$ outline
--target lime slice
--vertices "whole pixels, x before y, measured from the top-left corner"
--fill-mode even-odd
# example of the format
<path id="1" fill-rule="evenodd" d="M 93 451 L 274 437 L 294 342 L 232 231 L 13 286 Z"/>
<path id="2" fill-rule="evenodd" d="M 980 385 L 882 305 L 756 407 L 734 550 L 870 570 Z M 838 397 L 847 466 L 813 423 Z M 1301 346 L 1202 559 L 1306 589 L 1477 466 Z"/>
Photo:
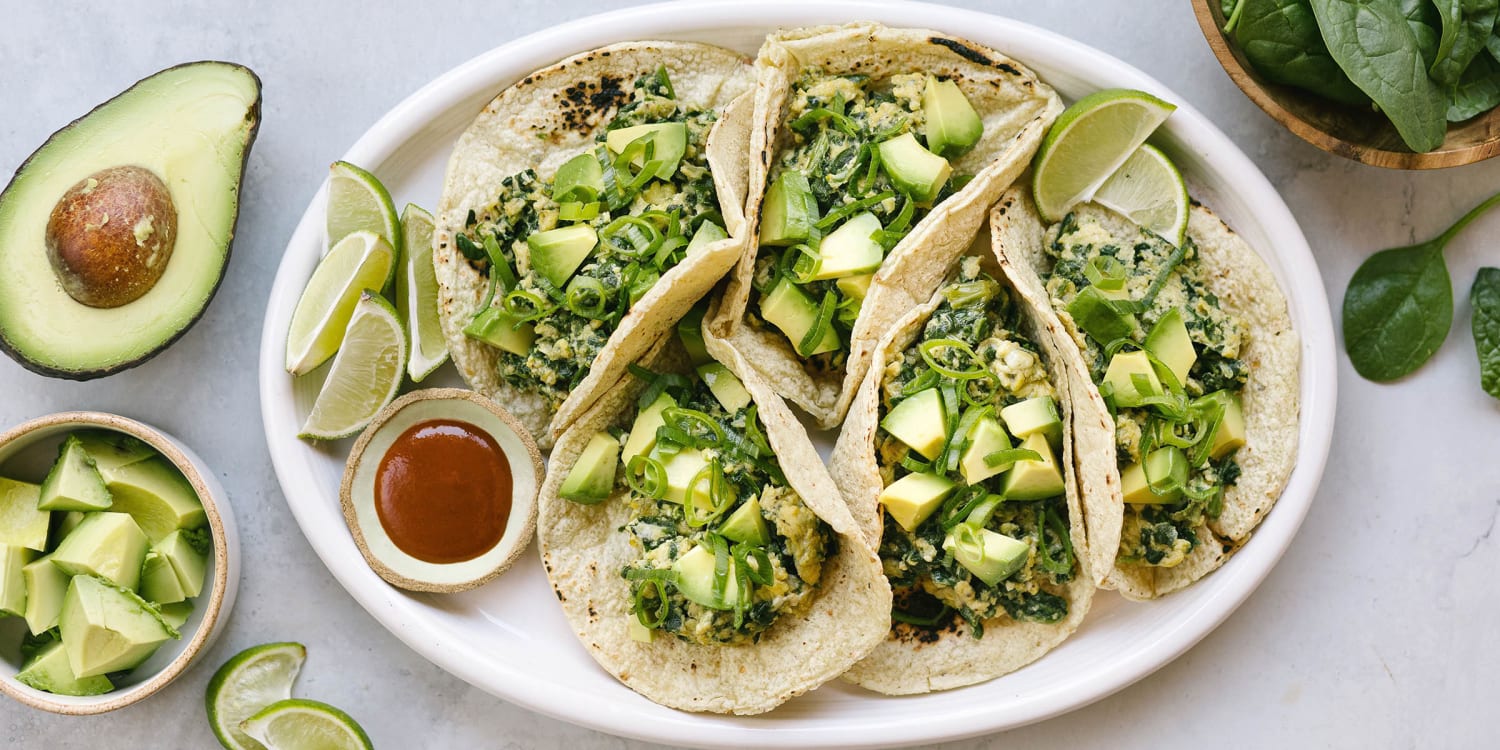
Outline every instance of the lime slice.
<path id="1" fill-rule="evenodd" d="M 355 720 L 339 709 L 320 702 L 301 699 L 287 699 L 272 704 L 240 724 L 242 730 L 270 750 L 370 750 L 372 745 L 368 736 Z"/>
<path id="2" fill-rule="evenodd" d="M 399 251 L 401 236 L 400 227 L 391 197 L 380 181 L 367 171 L 346 162 L 339 161 L 331 164 L 326 215 L 327 242 L 332 246 L 353 232 L 370 231 L 380 236 L 393 248 Z"/>
<path id="3" fill-rule="evenodd" d="M 1174 110 L 1175 106 L 1143 92 L 1112 88 L 1090 94 L 1069 107 L 1052 126 L 1039 149 L 1034 164 L 1033 191 L 1039 212 L 1047 222 L 1058 222 L 1075 204 L 1089 199 L 1103 182 L 1118 169 Z"/>
<path id="4" fill-rule="evenodd" d="M 1094 195 L 1093 200 L 1129 218 L 1142 227 L 1159 235 L 1175 245 L 1182 244 L 1188 223 L 1189 197 L 1183 178 L 1175 166 L 1160 150 L 1146 143 L 1127 159 L 1124 164 L 1101 185 Z"/>
<path id="5" fill-rule="evenodd" d="M 294 311 L 288 337 L 286 369 L 294 375 L 305 374 L 329 359 L 339 348 L 343 333 L 362 290 L 369 288 L 382 289 L 395 265 L 395 255 L 389 243 L 372 232 L 360 231 L 345 237 L 321 260 L 310 278 Z"/>
<path id="6" fill-rule="evenodd" d="M 386 299 L 367 289 L 359 299 L 344 335 L 343 342 L 299 436 L 311 439 L 336 439 L 351 436 L 365 427 L 378 411 L 393 400 L 402 384 L 407 358 L 406 335 L 395 310 Z"/>
<path id="7" fill-rule="evenodd" d="M 434 219 L 430 213 L 414 204 L 407 204 L 403 211 L 401 221 L 404 235 L 402 261 L 397 268 L 396 307 L 410 335 L 408 373 L 414 382 L 420 382 L 448 359 L 448 346 L 440 325 L 437 306 L 437 282 L 432 257 L 431 241 L 434 229 Z"/>
<path id="8" fill-rule="evenodd" d="M 293 685 L 305 660 L 306 650 L 302 644 L 287 642 L 260 645 L 244 650 L 222 665 L 210 680 L 205 695 L 206 710 L 211 727 L 221 744 L 230 750 L 263 750 L 264 746 L 239 730 L 240 723 L 275 702 L 289 699 Z"/>

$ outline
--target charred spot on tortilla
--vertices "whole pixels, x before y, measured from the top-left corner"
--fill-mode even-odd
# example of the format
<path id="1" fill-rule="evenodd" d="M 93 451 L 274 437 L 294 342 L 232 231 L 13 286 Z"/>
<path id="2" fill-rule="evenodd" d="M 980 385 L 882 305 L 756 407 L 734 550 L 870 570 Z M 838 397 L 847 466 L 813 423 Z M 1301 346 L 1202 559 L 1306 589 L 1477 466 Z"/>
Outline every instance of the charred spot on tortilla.
<path id="1" fill-rule="evenodd" d="M 602 117 L 628 99 L 629 95 L 622 86 L 623 78 L 603 74 L 597 81 L 580 81 L 564 89 L 563 109 L 562 114 L 567 129 L 586 133 L 596 127 Z"/>

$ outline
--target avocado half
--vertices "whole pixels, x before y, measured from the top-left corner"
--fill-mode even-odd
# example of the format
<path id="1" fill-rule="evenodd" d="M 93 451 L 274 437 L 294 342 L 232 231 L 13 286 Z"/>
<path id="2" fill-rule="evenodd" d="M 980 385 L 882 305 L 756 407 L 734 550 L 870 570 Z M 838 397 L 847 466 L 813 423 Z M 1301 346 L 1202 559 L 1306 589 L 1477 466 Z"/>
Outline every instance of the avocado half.
<path id="1" fill-rule="evenodd" d="M 29 370 L 48 376 L 84 380 L 109 375 L 143 363 L 175 341 L 199 318 L 218 288 L 228 261 L 238 213 L 241 179 L 260 121 L 261 83 L 249 68 L 227 62 L 205 61 L 174 66 L 144 79 L 53 134 L 21 166 L 0 196 L 0 348 Z M 132 301 L 116 307 L 93 307 L 80 303 L 66 292 L 48 255 L 48 221 L 63 195 L 102 171 L 127 166 L 149 169 L 166 185 L 177 214 L 176 240 L 165 269 L 150 290 Z"/>

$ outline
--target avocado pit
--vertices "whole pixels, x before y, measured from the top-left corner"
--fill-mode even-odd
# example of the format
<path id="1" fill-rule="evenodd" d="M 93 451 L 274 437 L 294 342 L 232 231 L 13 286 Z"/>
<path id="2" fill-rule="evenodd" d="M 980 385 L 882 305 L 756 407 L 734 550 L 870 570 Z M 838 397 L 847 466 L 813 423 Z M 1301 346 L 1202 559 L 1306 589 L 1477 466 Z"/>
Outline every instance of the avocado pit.
<path id="1" fill-rule="evenodd" d="M 173 253 L 177 234 L 177 210 L 167 186 L 153 171 L 139 166 L 115 166 L 98 171 L 69 188 L 53 208 L 46 228 L 45 243 L 50 263 L 64 291 L 78 303 L 95 308 L 116 308 L 137 300 L 151 290 L 161 278 Z"/>

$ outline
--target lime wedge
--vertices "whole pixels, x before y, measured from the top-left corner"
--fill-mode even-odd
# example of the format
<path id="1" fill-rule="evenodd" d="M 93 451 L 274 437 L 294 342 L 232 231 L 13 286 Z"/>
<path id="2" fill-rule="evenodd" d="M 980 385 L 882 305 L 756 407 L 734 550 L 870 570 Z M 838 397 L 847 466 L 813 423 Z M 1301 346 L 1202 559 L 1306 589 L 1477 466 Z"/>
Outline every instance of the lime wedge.
<path id="1" fill-rule="evenodd" d="M 380 236 L 393 248 L 399 251 L 401 236 L 400 227 L 391 197 L 380 181 L 367 171 L 346 162 L 339 161 L 331 164 L 326 215 L 327 242 L 332 246 L 353 232 L 370 231 Z"/>
<path id="2" fill-rule="evenodd" d="M 402 260 L 397 269 L 396 306 L 410 336 L 408 374 L 414 382 L 420 382 L 445 362 L 449 355 L 447 342 L 441 330 L 437 306 L 437 282 L 433 263 L 431 242 L 434 229 L 434 219 L 430 213 L 414 204 L 407 204 L 402 213 L 401 222 L 404 234 Z"/>
<path id="3" fill-rule="evenodd" d="M 367 289 L 358 300 L 343 338 L 343 342 L 299 436 L 310 439 L 336 439 L 351 436 L 365 427 L 378 411 L 394 399 L 403 381 L 407 358 L 406 335 L 395 310 L 386 299 Z"/>
<path id="4" fill-rule="evenodd" d="M 1181 245 L 1188 224 L 1189 197 L 1183 178 L 1175 166 L 1160 150 L 1145 143 L 1113 174 L 1096 191 L 1093 200 L 1129 218 L 1137 224 L 1159 235 L 1174 245 Z"/>
<path id="5" fill-rule="evenodd" d="M 1034 164 L 1033 191 L 1039 212 L 1047 222 L 1057 222 L 1077 203 L 1090 199 L 1099 186 L 1124 163 L 1177 107 L 1150 95 L 1136 90 L 1110 89 L 1090 94 L 1069 107 L 1052 126 L 1039 149 Z"/>
<path id="6" fill-rule="evenodd" d="M 396 258 L 390 244 L 374 233 L 360 230 L 344 238 L 321 260 L 310 278 L 294 311 L 288 337 L 286 369 L 294 375 L 305 374 L 329 359 L 338 350 L 342 337 L 361 291 L 368 288 L 382 289 L 394 268 Z"/>
<path id="7" fill-rule="evenodd" d="M 320 702 L 301 699 L 287 699 L 272 704 L 240 724 L 242 730 L 270 750 L 370 750 L 373 746 L 368 736 L 355 720 L 339 709 Z"/>
<path id="8" fill-rule="evenodd" d="M 206 710 L 211 727 L 221 744 L 230 750 L 263 750 L 264 746 L 239 730 L 240 723 L 273 703 L 290 698 L 291 689 L 305 660 L 306 650 L 302 644 L 287 642 L 260 645 L 244 650 L 222 665 L 210 680 L 205 695 Z"/>

